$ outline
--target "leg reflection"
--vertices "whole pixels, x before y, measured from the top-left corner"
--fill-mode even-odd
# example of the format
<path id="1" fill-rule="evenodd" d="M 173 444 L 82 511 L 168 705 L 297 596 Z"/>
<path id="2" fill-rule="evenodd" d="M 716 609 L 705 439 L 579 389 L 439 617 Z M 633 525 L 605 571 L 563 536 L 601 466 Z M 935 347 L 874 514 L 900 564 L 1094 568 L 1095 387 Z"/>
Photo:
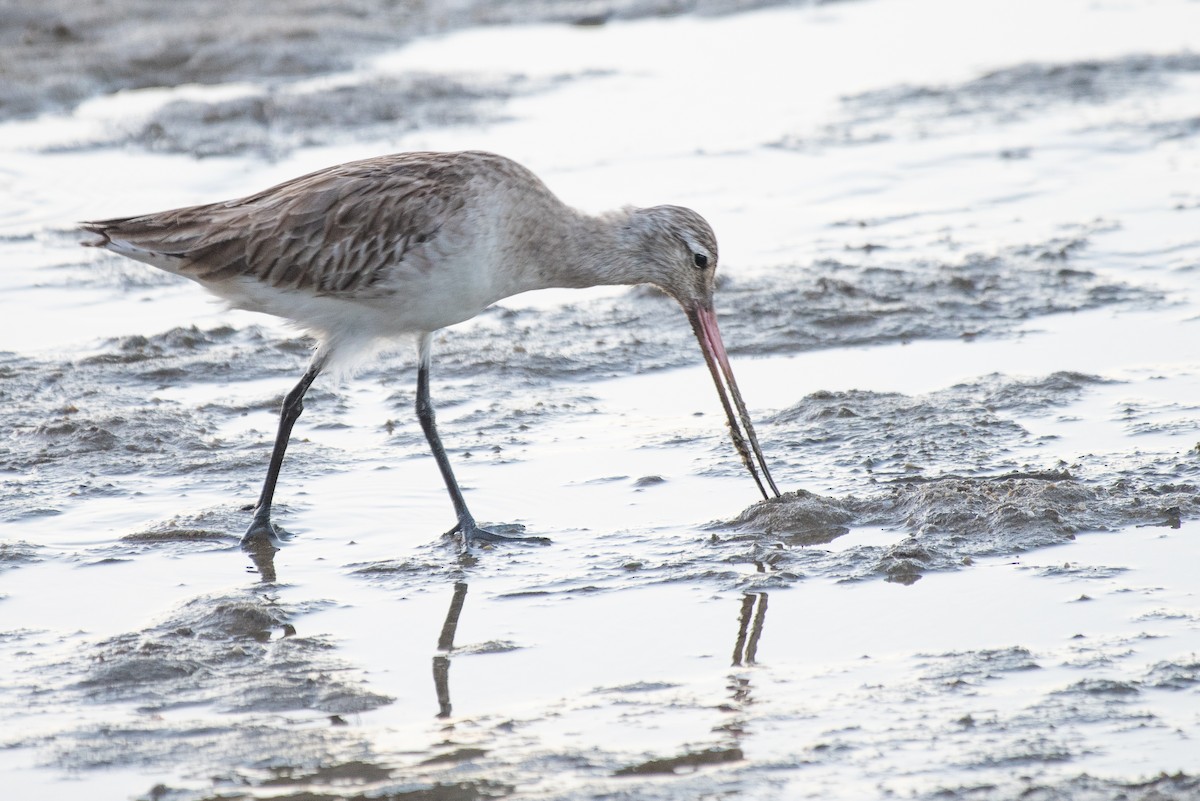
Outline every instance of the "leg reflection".
<path id="1" fill-rule="evenodd" d="M 733 667 L 755 665 L 758 644 L 763 632 L 768 598 L 767 593 L 749 593 L 742 596 L 739 617 L 739 627 L 732 659 Z M 732 741 L 731 748 L 741 749 L 748 732 L 746 708 L 754 704 L 753 690 L 750 672 L 737 672 L 730 675 L 727 687 L 731 695 L 730 702 L 721 707 L 733 716 L 714 730 L 728 734 Z"/>
<path id="2" fill-rule="evenodd" d="M 454 585 L 454 593 L 437 645 L 438 650 L 448 653 L 452 651 L 455 634 L 467 592 L 467 584 L 459 582 Z M 449 655 L 434 655 L 433 660 L 433 673 L 439 709 L 437 717 L 446 718 L 451 716 L 451 707 L 448 682 L 450 662 Z"/>
<path id="3" fill-rule="evenodd" d="M 739 618 L 739 630 L 735 645 L 732 662 L 733 666 L 755 665 L 757 648 L 763 629 L 768 599 L 767 593 L 750 593 L 743 596 Z"/>
<path id="4" fill-rule="evenodd" d="M 252 572 L 260 573 L 261 582 L 270 584 L 278 581 L 274 563 L 275 555 L 279 549 L 265 537 L 243 543 L 243 549 L 247 554 L 253 566 L 246 569 Z"/>
<path id="5" fill-rule="evenodd" d="M 448 677 L 450 664 L 449 658 L 442 655 L 433 656 L 433 673 L 437 698 L 439 707 L 438 718 L 448 718 L 451 714 L 451 705 L 449 695 Z"/>

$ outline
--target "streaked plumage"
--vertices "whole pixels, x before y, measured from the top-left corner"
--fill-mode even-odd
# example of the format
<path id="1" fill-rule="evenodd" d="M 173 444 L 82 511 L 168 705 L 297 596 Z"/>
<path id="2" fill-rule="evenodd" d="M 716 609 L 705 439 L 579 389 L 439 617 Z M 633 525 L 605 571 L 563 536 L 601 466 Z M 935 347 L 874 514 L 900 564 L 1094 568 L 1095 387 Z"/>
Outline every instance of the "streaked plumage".
<path id="1" fill-rule="evenodd" d="M 766 498 L 763 478 L 776 494 L 726 358 L 712 309 L 713 278 L 718 256 L 715 236 L 703 217 L 683 207 L 628 208 L 600 216 L 586 215 L 564 204 L 529 170 L 501 156 L 482 152 L 397 154 L 342 164 L 300 177 L 244 198 L 144 215 L 81 224 L 100 238 L 89 243 L 192 279 L 234 306 L 286 318 L 315 334 L 320 344 L 311 366 L 285 403 L 269 476 L 247 539 L 272 534 L 270 503 L 280 461 L 307 387 L 332 358 L 377 340 L 416 334 L 419 339 L 421 368 L 418 412 L 454 502 L 465 540 L 490 534 L 477 528 L 462 499 L 437 435 L 427 391 L 431 332 L 468 319 L 498 300 L 535 288 L 654 283 L 681 303 L 692 322 L 728 414 L 734 442 Z M 733 395 L 734 414 L 724 387 Z"/>

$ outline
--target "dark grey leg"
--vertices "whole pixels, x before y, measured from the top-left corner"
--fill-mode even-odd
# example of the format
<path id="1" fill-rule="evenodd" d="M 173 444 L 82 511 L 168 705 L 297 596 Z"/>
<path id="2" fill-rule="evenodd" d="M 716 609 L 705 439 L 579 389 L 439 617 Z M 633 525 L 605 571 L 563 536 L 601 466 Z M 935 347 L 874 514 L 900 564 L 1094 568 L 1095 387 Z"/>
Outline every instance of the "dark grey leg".
<path id="1" fill-rule="evenodd" d="M 447 534 L 462 533 L 464 547 L 469 547 L 473 541 L 496 542 L 506 542 L 511 541 L 542 544 L 549 543 L 549 539 L 538 537 L 528 538 L 504 536 L 479 527 L 467 506 L 436 428 L 435 414 L 429 391 L 432 334 L 423 334 L 419 340 L 419 358 L 416 403 L 416 412 L 453 503 L 458 523 Z"/>
<path id="2" fill-rule="evenodd" d="M 431 335 L 423 335 L 419 342 L 419 358 L 416 402 L 415 406 L 417 415 L 434 457 L 452 500 L 459 525 L 454 531 L 463 531 L 464 536 L 469 528 L 475 528 L 475 522 L 467 507 L 460 488 L 454 475 L 447 455 L 436 428 L 435 414 L 430 395 L 429 382 L 431 355 Z"/>
<path id="3" fill-rule="evenodd" d="M 251 525 L 241 541 L 243 546 L 274 537 L 276 533 L 270 519 L 273 497 L 284 456 L 294 424 L 303 411 L 303 397 L 325 364 L 328 355 L 318 350 L 298 384 L 285 397 L 281 409 L 279 425 L 267 473 Z"/>

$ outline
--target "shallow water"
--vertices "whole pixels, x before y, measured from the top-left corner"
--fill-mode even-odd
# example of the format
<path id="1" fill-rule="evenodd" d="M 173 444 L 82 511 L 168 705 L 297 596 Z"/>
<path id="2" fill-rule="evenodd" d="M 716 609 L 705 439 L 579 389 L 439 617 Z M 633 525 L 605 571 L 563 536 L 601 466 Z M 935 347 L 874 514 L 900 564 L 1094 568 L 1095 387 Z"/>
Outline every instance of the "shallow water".
<path id="1" fill-rule="evenodd" d="M 535 3 L 514 19 L 411 24 L 405 47 L 363 46 L 356 64 L 343 57 L 359 23 L 315 39 L 300 81 L 209 55 L 205 84 L 92 95 L 102 87 L 152 85 L 153 63 L 140 76 L 54 95 L 51 81 L 24 94 L 43 114 L 0 123 L 4 313 L 0 315 L 0 472 L 0 763 L 13 798 L 545 798 L 1200 798 L 1200 624 L 1194 576 L 1200 452 L 1196 216 L 1199 212 L 1197 3 L 953 3 L 943 0 L 870 0 L 652 19 L 634 3 L 603 24 Z M 192 284 L 77 245 L 71 222 L 236 196 L 329 163 L 398 149 L 495 149 L 527 163 L 567 200 L 587 209 L 671 202 L 695 206 L 713 222 L 722 242 L 721 326 L 783 498 L 763 505 L 726 439 L 720 408 L 682 317 L 669 301 L 640 289 L 522 295 L 436 338 L 434 388 L 443 433 L 475 513 L 554 541 L 462 555 L 444 538 L 452 513 L 411 411 L 415 377 L 409 345 L 364 365 L 356 379 L 321 378 L 310 395 L 279 488 L 278 521 L 295 535 L 270 561 L 250 562 L 237 546 L 264 471 L 279 398 L 302 371 L 310 343 L 270 319 L 222 310 Z"/>

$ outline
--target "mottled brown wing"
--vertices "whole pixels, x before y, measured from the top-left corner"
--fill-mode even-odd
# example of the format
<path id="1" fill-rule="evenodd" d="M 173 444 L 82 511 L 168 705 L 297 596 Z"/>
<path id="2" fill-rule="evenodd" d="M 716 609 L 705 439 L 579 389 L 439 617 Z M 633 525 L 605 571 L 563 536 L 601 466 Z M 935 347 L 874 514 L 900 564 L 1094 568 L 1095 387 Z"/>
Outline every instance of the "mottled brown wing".
<path id="1" fill-rule="evenodd" d="M 87 223 L 84 228 L 142 251 L 170 257 L 173 270 L 203 282 L 218 282 L 239 277 L 252 277 L 275 287 L 301 289 L 320 293 L 357 295 L 375 286 L 386 272 L 401 263 L 412 250 L 436 238 L 444 223 L 465 203 L 462 187 L 470 175 L 455 164 L 420 154 L 408 154 L 345 164 L 300 177 L 242 199 L 116 220 Z"/>

